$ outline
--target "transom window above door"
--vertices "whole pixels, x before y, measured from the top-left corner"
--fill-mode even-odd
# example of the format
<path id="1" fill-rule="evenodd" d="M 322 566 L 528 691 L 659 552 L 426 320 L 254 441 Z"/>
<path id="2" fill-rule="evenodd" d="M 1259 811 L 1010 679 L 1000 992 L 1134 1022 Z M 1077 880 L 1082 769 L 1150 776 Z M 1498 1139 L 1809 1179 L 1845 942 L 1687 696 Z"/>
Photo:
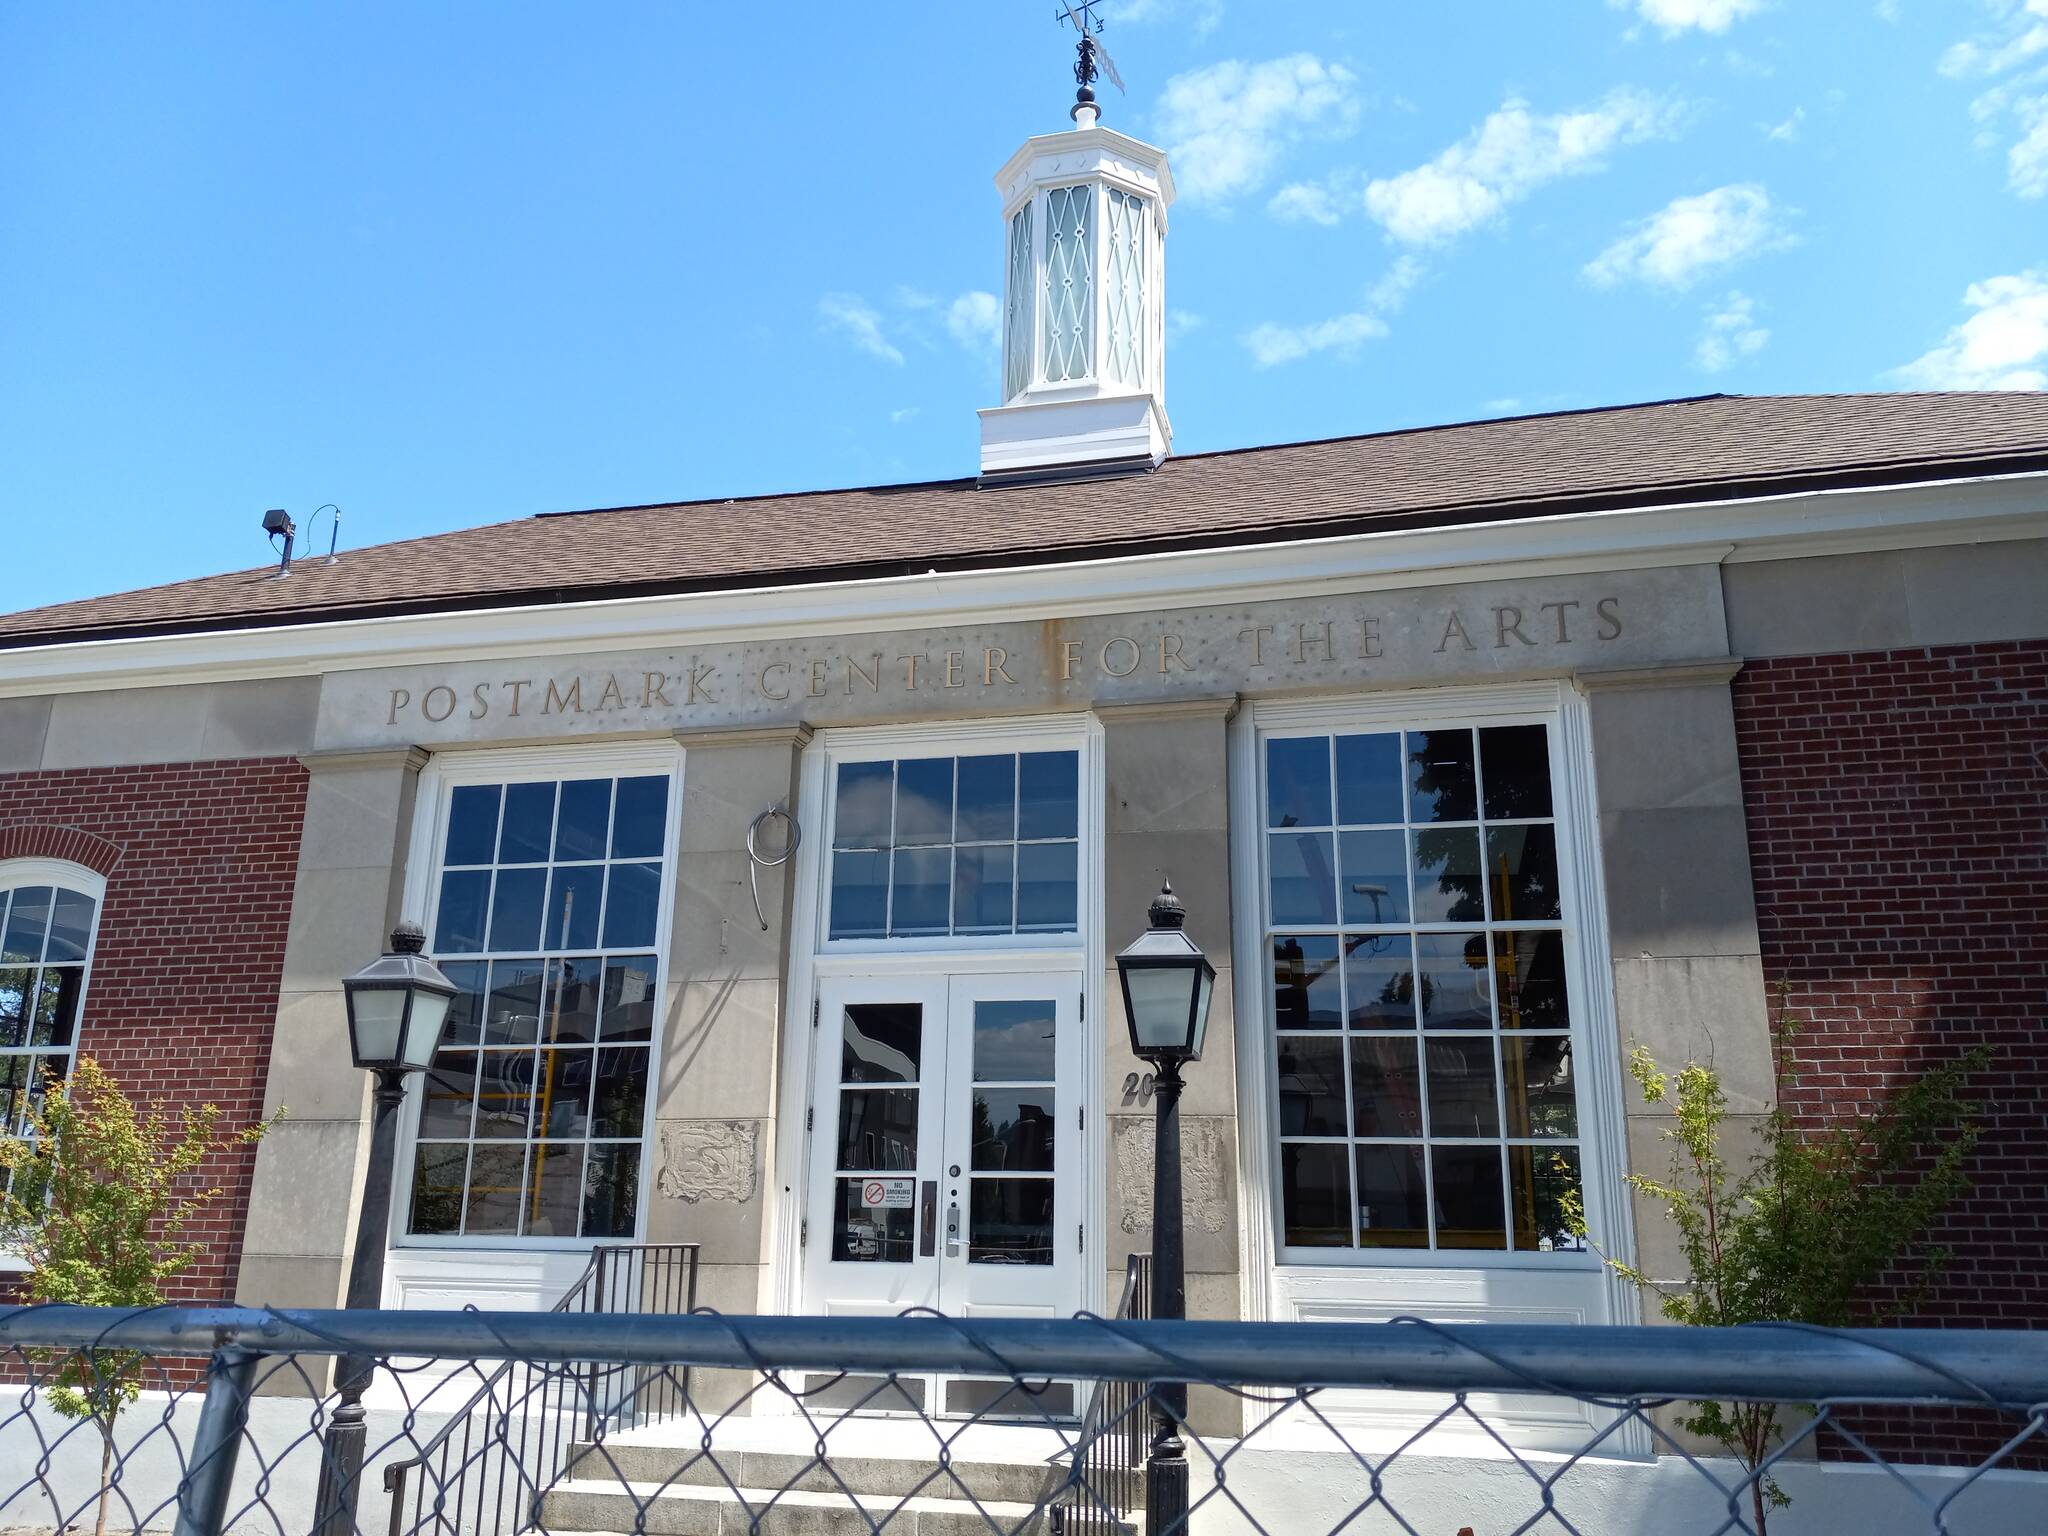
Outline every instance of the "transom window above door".
<path id="1" fill-rule="evenodd" d="M 833 833 L 830 853 L 828 937 L 833 940 L 1070 934 L 1078 928 L 1079 753 L 1063 750 L 838 762 L 833 789 Z"/>
<path id="2" fill-rule="evenodd" d="M 1551 1252 L 1578 1248 L 1562 1217 L 1580 1182 L 1580 1119 L 1567 982 L 1573 937 L 1565 923 L 1547 727 L 1542 723 L 1270 736 L 1263 743 L 1263 894 L 1267 1016 L 1274 1051 L 1282 1241 L 1286 1248 Z"/>

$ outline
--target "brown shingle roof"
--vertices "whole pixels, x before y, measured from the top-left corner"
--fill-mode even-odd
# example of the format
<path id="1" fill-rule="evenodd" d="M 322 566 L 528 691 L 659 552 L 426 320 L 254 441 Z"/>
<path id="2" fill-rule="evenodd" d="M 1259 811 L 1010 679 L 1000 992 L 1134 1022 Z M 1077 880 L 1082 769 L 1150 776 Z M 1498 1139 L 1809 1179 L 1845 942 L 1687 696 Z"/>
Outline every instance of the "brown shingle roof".
<path id="1" fill-rule="evenodd" d="M 1149 475 L 982 490 L 964 480 L 547 515 L 345 552 L 337 565 L 302 562 L 287 581 L 271 580 L 271 566 L 0 616 L 0 647 L 100 635 L 161 633 L 394 613 L 571 601 L 601 596 L 801 582 L 903 571 L 1077 559 L 1119 551 L 1266 541 L 1368 529 L 1430 526 L 1828 485 L 1887 483 L 2048 465 L 2048 393 L 1979 393 L 1700 398 L 1179 457 Z"/>

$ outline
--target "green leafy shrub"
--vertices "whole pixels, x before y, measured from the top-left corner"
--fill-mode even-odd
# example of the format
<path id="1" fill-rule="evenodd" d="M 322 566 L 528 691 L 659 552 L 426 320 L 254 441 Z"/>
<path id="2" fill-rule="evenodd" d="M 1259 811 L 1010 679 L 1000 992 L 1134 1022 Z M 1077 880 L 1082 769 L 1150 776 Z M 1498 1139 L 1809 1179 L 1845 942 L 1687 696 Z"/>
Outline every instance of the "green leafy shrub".
<path id="1" fill-rule="evenodd" d="M 1625 1182 L 1663 1208 L 1679 1239 L 1686 1274 L 1670 1281 L 1603 1254 L 1610 1268 L 1657 1300 L 1665 1317 L 1690 1326 L 1728 1326 L 1778 1320 L 1835 1328 L 1882 1323 L 1912 1309 L 1951 1255 L 1928 1238 L 1937 1218 L 1967 1186 L 1966 1164 L 1978 1137 L 1978 1105 L 1966 1097 L 1968 1081 L 1990 1063 L 1989 1048 L 1977 1048 L 1900 1086 L 1875 1107 L 1840 1116 L 1822 1127 L 1803 1126 L 1783 1105 L 1797 1078 L 1789 1047 L 1797 1026 L 1782 1016 L 1772 1028 L 1778 1105 L 1761 1119 L 1747 1167 L 1733 1167 L 1724 1134 L 1728 1103 L 1717 1071 L 1694 1061 L 1669 1074 L 1638 1044 L 1627 1065 L 1648 1103 L 1671 1107 L 1670 1166 L 1665 1178 L 1631 1172 Z M 1766 1533 L 1767 1509 L 1790 1501 L 1770 1475 L 1754 1475 L 1781 1440 L 1783 1405 L 1700 1402 L 1680 1421 L 1685 1429 L 1721 1445 L 1753 1474 L 1752 1503 L 1757 1533 Z M 1568 1224 L 1583 1236 L 1584 1211 L 1574 1195 Z M 1873 1298 L 1880 1280 L 1897 1282 L 1888 1303 Z"/>
<path id="2" fill-rule="evenodd" d="M 166 1286 L 205 1254 L 206 1242 L 186 1235 L 190 1225 L 222 1192 L 197 1184 L 203 1166 L 224 1150 L 257 1142 L 277 1118 L 225 1131 L 217 1106 L 186 1107 L 173 1122 L 158 1105 L 143 1115 L 95 1059 L 81 1056 L 68 1080 L 48 1079 L 40 1102 L 30 1105 L 23 1139 L 0 1139 L 0 1241 L 28 1266 L 21 1283 L 26 1301 L 101 1306 L 150 1306 L 166 1301 Z M 53 1352 L 42 1395 L 56 1413 L 93 1422 L 102 1439 L 102 1469 L 96 1536 L 104 1536 L 115 1456 L 114 1429 L 120 1413 L 138 1397 L 148 1360 L 134 1351 Z"/>

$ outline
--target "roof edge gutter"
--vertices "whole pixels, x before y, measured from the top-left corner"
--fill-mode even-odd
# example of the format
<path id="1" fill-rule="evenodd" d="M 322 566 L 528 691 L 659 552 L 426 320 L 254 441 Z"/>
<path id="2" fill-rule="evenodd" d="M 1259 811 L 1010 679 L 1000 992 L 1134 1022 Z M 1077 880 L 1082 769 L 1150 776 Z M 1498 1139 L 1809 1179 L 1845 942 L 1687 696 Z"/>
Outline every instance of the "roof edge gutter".
<path id="1" fill-rule="evenodd" d="M 1272 540 L 1093 554 L 1067 560 L 886 571 L 780 585 L 574 597 L 504 606 L 475 604 L 169 633 L 115 634 L 0 647 L 0 698 L 156 684 L 236 680 L 417 664 L 458 652 L 467 658 L 584 653 L 690 641 L 738 641 L 939 625 L 982 618 L 993 608 L 1020 620 L 1133 611 L 1228 599 L 1239 601 L 1425 586 L 1517 576 L 1775 558 L 2048 536 L 2048 466 L 2020 471 L 1867 487 L 1844 487 L 1389 528 Z"/>

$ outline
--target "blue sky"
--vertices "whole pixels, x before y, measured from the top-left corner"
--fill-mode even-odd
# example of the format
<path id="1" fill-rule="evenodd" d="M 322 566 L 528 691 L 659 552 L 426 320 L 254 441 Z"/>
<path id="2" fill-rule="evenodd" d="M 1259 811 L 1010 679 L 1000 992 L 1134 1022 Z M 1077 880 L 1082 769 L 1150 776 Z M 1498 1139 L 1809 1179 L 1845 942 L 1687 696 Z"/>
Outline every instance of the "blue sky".
<path id="1" fill-rule="evenodd" d="M 263 562 L 262 509 L 339 503 L 348 546 L 553 510 L 972 474 L 979 406 L 996 403 L 991 325 L 1002 243 L 992 173 L 1025 135 L 1067 127 L 1071 47 L 1047 0 L 878 5 L 90 4 L 0 11 L 0 503 L 16 608 Z M 1181 452 L 1689 394 L 2048 385 L 2048 0 L 1488 0 L 1460 6 L 1294 0 L 1128 0 L 1104 7 L 1129 96 L 1104 88 L 1107 124 L 1168 146 L 1183 195 L 1170 217 L 1168 405 Z"/>

